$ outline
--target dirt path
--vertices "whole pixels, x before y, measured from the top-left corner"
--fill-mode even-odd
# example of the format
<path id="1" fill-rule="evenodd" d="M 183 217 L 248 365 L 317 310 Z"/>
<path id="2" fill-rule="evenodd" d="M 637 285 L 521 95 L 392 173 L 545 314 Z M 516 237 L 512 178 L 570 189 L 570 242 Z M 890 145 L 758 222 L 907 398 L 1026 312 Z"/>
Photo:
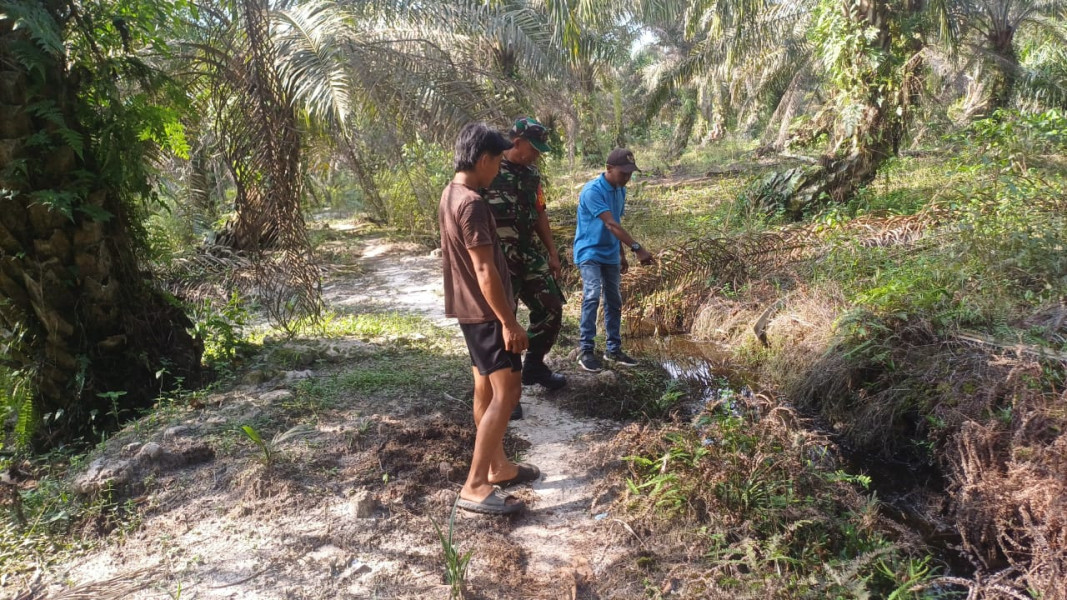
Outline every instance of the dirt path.
<path id="1" fill-rule="evenodd" d="M 531 444 L 523 459 L 538 466 L 544 475 L 541 480 L 533 484 L 532 510 L 515 520 L 508 539 L 518 545 L 525 560 L 525 576 L 546 582 L 562 578 L 561 593 L 565 596 L 575 577 L 588 579 L 617 557 L 597 538 L 599 526 L 593 508 L 597 487 L 589 456 L 595 441 L 614 428 L 610 422 L 580 417 L 560 410 L 549 394 L 535 386 L 524 388 L 521 401 L 524 407 L 525 418 L 510 425 L 512 431 Z M 370 240 L 363 250 L 364 275 L 359 282 L 359 290 L 349 290 L 339 285 L 328 292 L 337 296 L 334 302 L 359 304 L 387 297 L 389 309 L 421 315 L 436 323 L 457 328 L 455 321 L 444 317 L 441 287 L 440 259 L 429 255 L 413 255 L 410 248 L 396 247 L 381 240 Z M 581 373 L 569 373 L 571 379 L 589 377 Z M 483 517 L 464 516 L 476 520 Z"/>
<path id="2" fill-rule="evenodd" d="M 357 308 L 363 312 L 376 311 L 393 311 L 425 317 L 437 325 L 454 326 L 456 321 L 444 317 L 440 263 L 440 259 L 429 256 L 417 245 L 392 243 L 380 238 L 371 238 L 361 249 L 361 275 L 355 279 L 343 279 L 325 284 L 323 291 L 324 299 L 330 305 L 341 310 Z"/>
<path id="3" fill-rule="evenodd" d="M 574 577 L 592 579 L 617 557 L 598 535 L 599 527 L 594 514 L 597 485 L 589 458 L 592 445 L 598 434 L 610 428 L 608 424 L 573 416 L 558 409 L 551 401 L 527 392 L 523 396 L 525 418 L 511 426 L 532 445 L 525 459 L 539 466 L 545 477 L 531 486 L 536 496 L 534 509 L 516 523 L 509 537 L 522 547 L 528 559 L 527 568 L 529 574 L 537 578 L 559 576 L 569 584 Z"/>
<path id="4" fill-rule="evenodd" d="M 347 392 L 341 382 L 389 362 L 413 356 L 406 346 L 382 346 L 357 340 L 299 340 L 295 347 L 323 344 L 307 366 L 248 380 L 204 397 L 198 405 L 164 408 L 110 438 L 96 458 L 98 470 L 131 477 L 132 488 L 113 502 L 133 511 L 115 528 L 104 502 L 99 525 L 107 533 L 74 559 L 0 582 L 0 595 L 41 600 L 80 599 L 195 599 L 448 598 L 447 588 L 441 584 L 441 548 L 430 520 L 445 524 L 463 473 L 456 473 L 474 439 L 465 408 L 447 398 Z M 582 598 L 621 551 L 604 541 L 612 525 L 603 518 L 592 452 L 618 425 L 577 417 L 557 408 L 560 396 L 524 389 L 525 419 L 512 424 L 513 444 L 545 473 L 542 480 L 515 490 L 530 508 L 511 520 L 463 514 L 456 526 L 459 549 L 475 551 L 468 574 L 470 598 Z M 355 275 L 338 277 L 324 285 L 326 301 L 339 310 L 415 314 L 460 334 L 453 320 L 443 318 L 439 259 L 415 248 L 366 237 Z M 263 464 L 255 447 L 239 435 L 242 424 L 252 424 L 273 437 L 276 465 Z M 307 395 L 321 388 L 343 394 L 335 409 L 307 403 Z M 601 383 L 596 377 L 569 370 L 569 389 L 590 389 Z M 453 357 L 452 379 L 468 386 L 458 357 Z M 306 428 L 297 436 L 278 435 L 294 425 Z"/>

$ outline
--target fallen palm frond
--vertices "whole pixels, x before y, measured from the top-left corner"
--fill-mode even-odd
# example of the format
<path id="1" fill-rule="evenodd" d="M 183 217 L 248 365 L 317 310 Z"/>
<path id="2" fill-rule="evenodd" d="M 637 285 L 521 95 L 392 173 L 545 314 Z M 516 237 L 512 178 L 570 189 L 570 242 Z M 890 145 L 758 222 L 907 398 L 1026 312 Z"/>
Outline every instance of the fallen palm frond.
<path id="1" fill-rule="evenodd" d="M 151 586 L 157 584 L 162 573 L 158 565 L 137 570 L 133 572 L 121 574 L 106 580 L 85 583 L 52 597 L 52 600 L 120 600 L 129 598 Z"/>
<path id="2" fill-rule="evenodd" d="M 287 331 L 301 316 L 318 313 L 322 307 L 320 286 L 321 270 L 306 253 L 295 250 L 279 252 L 265 252 L 254 259 L 247 253 L 224 246 L 211 245 L 199 248 L 195 253 L 174 260 L 161 276 L 164 288 L 175 296 L 194 303 L 210 300 L 225 302 L 233 293 L 261 307 L 271 322 Z"/>
<path id="3" fill-rule="evenodd" d="M 1067 434 L 1052 435 L 1048 430 L 1051 424 L 1048 409 L 1029 412 L 1013 431 L 1006 431 L 997 423 L 980 424 L 970 421 L 956 434 L 950 455 L 956 525 L 959 529 L 965 551 L 982 561 L 977 580 L 1004 593 L 1014 593 L 1013 597 L 1031 597 L 1027 590 L 1042 590 L 1045 598 L 1067 598 L 1062 584 L 1067 578 L 1067 523 L 1064 519 L 1063 504 L 1067 491 L 1063 476 L 1066 463 Z"/>
<path id="4" fill-rule="evenodd" d="M 912 246 L 920 241 L 929 229 L 937 224 L 942 216 L 940 210 L 928 210 L 916 215 L 884 217 L 862 217 L 831 226 L 820 223 L 787 226 L 777 230 L 728 236 L 711 236 L 692 239 L 657 256 L 657 265 L 651 269 L 642 269 L 623 280 L 625 309 L 653 322 L 660 332 L 688 331 L 703 304 L 718 291 L 734 291 L 749 281 L 788 276 L 790 269 L 806 261 L 815 260 L 829 253 L 856 248 Z"/>
<path id="5" fill-rule="evenodd" d="M 252 289 L 242 289 L 240 282 L 245 279 L 239 275 L 253 268 L 253 263 L 244 252 L 235 250 L 227 246 L 213 245 L 204 245 L 190 253 L 172 260 L 159 275 L 163 288 L 178 298 L 195 303 L 210 299 L 214 300 L 225 301 L 232 291 L 236 291 L 243 297 L 248 297 Z"/>

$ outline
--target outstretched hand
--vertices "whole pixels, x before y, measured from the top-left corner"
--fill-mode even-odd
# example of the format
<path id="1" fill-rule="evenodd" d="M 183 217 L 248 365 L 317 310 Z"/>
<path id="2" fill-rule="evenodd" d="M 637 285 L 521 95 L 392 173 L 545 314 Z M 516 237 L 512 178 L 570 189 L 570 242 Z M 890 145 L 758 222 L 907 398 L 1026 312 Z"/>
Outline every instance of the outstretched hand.
<path id="1" fill-rule="evenodd" d="M 652 254 L 645 249 L 643 247 L 635 253 L 641 265 L 651 265 L 655 263 L 655 260 Z"/>

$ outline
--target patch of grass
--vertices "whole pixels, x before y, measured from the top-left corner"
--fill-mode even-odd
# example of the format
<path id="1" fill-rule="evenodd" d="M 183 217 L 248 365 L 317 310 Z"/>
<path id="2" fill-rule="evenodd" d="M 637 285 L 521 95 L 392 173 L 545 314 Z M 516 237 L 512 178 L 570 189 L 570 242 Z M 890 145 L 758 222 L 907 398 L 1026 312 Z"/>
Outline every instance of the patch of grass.
<path id="1" fill-rule="evenodd" d="M 396 312 L 347 314 L 327 310 L 318 321 L 302 321 L 297 328 L 298 335 L 306 335 L 318 338 L 334 339 L 345 337 L 353 337 L 370 340 L 406 338 L 412 340 L 444 340 L 454 338 L 456 334 L 453 330 L 435 325 L 424 317 Z"/>
<path id="2" fill-rule="evenodd" d="M 914 214 L 938 199 L 965 185 L 969 178 L 966 174 L 953 170 L 946 170 L 947 155 L 932 155 L 920 157 L 895 157 L 888 160 L 880 167 L 878 177 L 845 205 L 827 207 L 815 220 L 822 218 L 825 214 L 834 212 L 852 217 L 872 214 L 877 215 L 907 215 Z"/>
<path id="3" fill-rule="evenodd" d="M 415 398 L 437 399 L 445 393 L 455 396 L 463 394 L 470 384 L 470 360 L 464 356 L 438 354 L 414 349 L 390 349 L 332 375 L 301 380 L 294 387 L 294 397 L 283 406 L 290 412 L 315 412 L 344 405 L 346 397 L 390 397 L 401 394 Z"/>
<path id="4" fill-rule="evenodd" d="M 0 572 L 16 577 L 27 574 L 34 569 L 60 564 L 81 553 L 91 549 L 100 537 L 107 534 L 125 535 L 137 529 L 141 523 L 138 510 L 133 500 L 106 489 L 90 497 L 80 496 L 73 491 L 69 474 L 79 472 L 85 464 L 86 456 L 54 452 L 37 458 L 32 462 L 20 461 L 17 469 L 29 475 L 31 484 L 17 487 L 3 486 L 9 510 L 5 510 L 0 520 Z"/>
<path id="5" fill-rule="evenodd" d="M 684 398 L 684 391 L 659 364 L 643 363 L 636 367 L 604 372 L 591 380 L 568 384 L 568 393 L 559 397 L 560 406 L 583 416 L 624 420 L 631 419 L 664 418 Z"/>

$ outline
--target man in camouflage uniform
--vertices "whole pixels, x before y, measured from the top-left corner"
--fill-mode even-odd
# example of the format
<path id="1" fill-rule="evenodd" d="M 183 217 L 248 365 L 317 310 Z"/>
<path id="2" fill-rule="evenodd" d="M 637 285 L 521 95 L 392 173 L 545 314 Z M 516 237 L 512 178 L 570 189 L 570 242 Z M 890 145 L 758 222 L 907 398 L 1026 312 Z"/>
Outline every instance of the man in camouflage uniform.
<path id="1" fill-rule="evenodd" d="M 563 296 L 557 283 L 560 272 L 560 262 L 546 214 L 540 173 L 535 165 L 541 152 L 549 151 L 546 128 L 534 119 L 519 118 L 509 132 L 515 146 L 505 152 L 499 173 L 484 196 L 493 211 L 502 248 L 508 263 L 514 295 L 530 309 L 529 346 L 523 365 L 522 380 L 523 385 L 540 384 L 548 389 L 558 389 L 566 384 L 563 374 L 554 373 L 544 362 L 544 358 L 556 341 L 561 327 Z M 522 418 L 520 406 L 512 418 Z"/>

